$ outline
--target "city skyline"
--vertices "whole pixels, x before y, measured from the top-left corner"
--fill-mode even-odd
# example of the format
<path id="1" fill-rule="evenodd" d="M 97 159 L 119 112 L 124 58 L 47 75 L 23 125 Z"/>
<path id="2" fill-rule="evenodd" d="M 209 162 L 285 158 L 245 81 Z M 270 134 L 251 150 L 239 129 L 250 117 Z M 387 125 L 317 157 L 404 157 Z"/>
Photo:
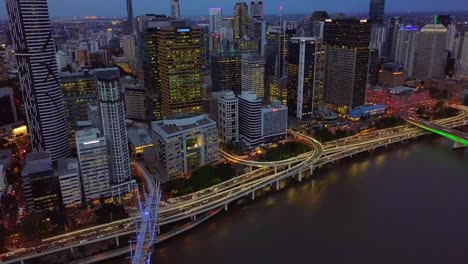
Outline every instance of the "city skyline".
<path id="1" fill-rule="evenodd" d="M 51 17 L 95 16 L 112 17 L 127 17 L 126 0 L 103 0 L 99 1 L 91 0 L 82 0 L 78 1 L 68 0 L 48 0 Z M 310 0 L 290 0 L 289 3 L 284 0 L 268 0 L 264 2 L 266 15 L 279 13 L 279 6 L 283 4 L 283 13 L 288 14 L 302 14 L 311 13 L 317 10 L 326 10 L 332 13 L 342 12 L 353 14 L 367 14 L 369 7 L 369 0 L 346 1 L 342 0 L 331 0 L 312 4 Z M 430 1 L 414 0 L 409 2 L 401 0 L 395 0 L 393 1 L 387 1 L 385 9 L 386 14 L 394 12 L 436 12 L 440 13 L 444 12 L 468 10 L 468 5 L 464 0 Z M 229 16 L 233 15 L 234 4 L 239 1 L 231 0 L 200 0 L 195 3 L 188 0 L 180 1 L 180 12 L 182 17 L 200 15 L 208 15 L 208 9 L 212 7 L 219 7 L 223 9 L 223 14 Z M 171 14 L 170 0 L 155 1 L 147 0 L 133 0 L 133 7 L 134 16 L 142 15 L 150 13 L 163 13 L 169 15 Z M 5 7 L 0 10 L 0 20 L 6 20 L 7 16 Z M 5 0 L 0 0 L 1 5 L 5 6 Z M 112 9 L 106 8 L 113 5 Z"/>

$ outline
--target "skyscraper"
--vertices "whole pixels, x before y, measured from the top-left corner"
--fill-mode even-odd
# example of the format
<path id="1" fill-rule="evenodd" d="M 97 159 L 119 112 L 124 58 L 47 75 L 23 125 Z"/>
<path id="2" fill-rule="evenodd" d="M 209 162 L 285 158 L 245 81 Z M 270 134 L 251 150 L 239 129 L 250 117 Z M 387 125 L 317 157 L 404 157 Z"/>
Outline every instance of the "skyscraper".
<path id="1" fill-rule="evenodd" d="M 402 26 L 401 21 L 401 17 L 395 16 L 390 19 L 390 23 L 388 27 L 387 33 L 386 46 L 386 51 L 385 55 L 391 60 L 389 61 L 393 61 L 395 57 L 395 53 L 396 45 L 399 29 Z"/>
<path id="2" fill-rule="evenodd" d="M 69 139 L 71 144 L 75 145 L 75 132 L 78 127 L 77 125 L 77 121 L 83 121 L 88 120 L 87 105 L 96 103 L 96 86 L 94 72 L 92 71 L 83 71 L 74 73 L 64 72 L 60 74 L 60 80 L 62 89 L 64 96 L 63 100 L 65 104 L 66 113 L 70 129 Z"/>
<path id="3" fill-rule="evenodd" d="M 181 18 L 180 13 L 180 5 L 179 0 L 171 0 L 171 17 L 178 20 Z"/>
<path id="4" fill-rule="evenodd" d="M 264 16 L 264 12 L 263 1 L 261 0 L 252 0 L 251 3 L 250 10 L 250 14 L 252 18 L 262 19 Z"/>
<path id="5" fill-rule="evenodd" d="M 125 33 L 129 35 L 133 33 L 134 31 L 134 25 L 133 10 L 132 1 L 134 0 L 126 0 L 127 10 L 127 14 L 126 29 Z"/>
<path id="6" fill-rule="evenodd" d="M 238 99 L 235 94 L 231 91 L 221 91 L 212 93 L 211 107 L 210 108 L 211 114 L 211 118 L 215 121 L 217 125 L 218 135 L 220 140 L 224 143 L 229 143 L 238 141 L 239 137 L 239 126 Z"/>
<path id="7" fill-rule="evenodd" d="M 96 76 L 99 108 L 102 121 L 102 125 L 108 148 L 110 165 L 111 181 L 111 185 L 118 185 L 130 181 L 131 177 L 130 164 L 125 118 L 124 95 L 121 87 L 120 78 L 120 71 L 116 68 L 96 69 Z"/>
<path id="8" fill-rule="evenodd" d="M 202 82 L 201 77 L 203 60 L 201 56 L 202 44 L 201 45 L 202 35 L 200 29 L 193 27 L 164 27 L 156 31 L 156 39 L 157 43 L 165 43 L 157 46 L 157 62 L 161 85 L 162 105 L 162 111 L 164 116 L 170 116 L 174 114 L 183 112 L 190 113 L 198 113 L 203 112 L 203 103 Z"/>
<path id="9" fill-rule="evenodd" d="M 259 98 L 262 99 L 266 97 L 264 92 L 265 86 L 265 62 L 263 57 L 253 54 L 243 54 L 241 61 L 241 73 L 242 79 L 241 81 L 242 91 L 250 91 L 256 93 Z"/>
<path id="10" fill-rule="evenodd" d="M 447 36 L 447 28 L 441 24 L 435 24 L 431 23 L 423 27 L 417 37 L 415 61 L 415 77 L 420 80 L 424 80 L 428 78 L 440 77 L 444 76 L 445 67 L 447 60 L 446 40 Z"/>
<path id="11" fill-rule="evenodd" d="M 215 92 L 223 90 L 232 90 L 236 94 L 241 94 L 241 54 L 237 52 L 224 52 L 222 53 L 218 53 L 212 54 L 211 61 L 211 73 L 213 88 L 211 89 Z"/>
<path id="12" fill-rule="evenodd" d="M 350 109 L 361 106 L 365 103 L 366 85 L 367 81 L 369 57 L 369 48 L 371 29 L 369 21 L 350 18 L 345 18 L 341 19 L 329 19 L 325 21 L 324 34 L 324 42 L 327 46 L 327 49 L 325 89 L 325 96 L 327 101 L 333 104 L 345 113 Z"/>
<path id="13" fill-rule="evenodd" d="M 383 24 L 384 18 L 385 4 L 385 0 L 370 0 L 369 12 L 369 16 L 372 24 L 384 25 Z"/>
<path id="14" fill-rule="evenodd" d="M 316 76 L 316 70 L 321 68 L 317 67 L 319 59 L 325 55 L 321 53 L 322 45 L 317 39 L 313 38 L 297 37 L 299 38 L 292 38 L 289 43 L 288 62 L 288 77 L 287 100 L 287 104 L 290 115 L 300 120 L 312 117 L 315 97 L 314 95 L 316 86 L 319 87 L 321 83 L 316 83 L 316 78 L 320 78 L 320 74 Z"/>
<path id="15" fill-rule="evenodd" d="M 262 130 L 262 119 L 261 100 L 257 97 L 255 93 L 247 91 L 238 96 L 239 114 L 239 126 L 240 140 L 248 146 L 251 147 L 257 146 L 263 143 Z"/>
<path id="16" fill-rule="evenodd" d="M 322 38 L 323 36 L 323 31 L 324 23 L 325 19 L 328 19 L 329 17 L 328 13 L 325 11 L 314 11 L 310 17 L 309 22 L 309 36 L 316 38 Z"/>
<path id="17" fill-rule="evenodd" d="M 210 8 L 209 11 L 209 27 L 210 33 L 217 32 L 219 33 L 222 25 L 222 9 L 220 8 Z"/>
<path id="18" fill-rule="evenodd" d="M 415 56 L 416 42 L 416 38 L 419 30 L 415 27 L 409 25 L 401 27 L 398 31 L 397 40 L 395 50 L 395 62 L 399 64 L 403 64 L 408 77 L 414 77 Z"/>
<path id="19" fill-rule="evenodd" d="M 248 7 L 246 3 L 244 2 L 239 2 L 235 4 L 234 9 L 234 38 L 236 41 L 242 38 L 246 35 L 248 35 Z"/>
<path id="20" fill-rule="evenodd" d="M 51 155 L 51 161 L 66 157 L 70 154 L 70 148 L 68 140 L 68 125 L 66 119 L 62 93 L 58 76 L 59 73 L 55 56 L 54 42 L 51 36 L 51 32 L 47 0 L 7 0 L 6 3 L 18 66 L 19 76 L 23 94 L 25 108 L 33 151 L 48 151 Z"/>

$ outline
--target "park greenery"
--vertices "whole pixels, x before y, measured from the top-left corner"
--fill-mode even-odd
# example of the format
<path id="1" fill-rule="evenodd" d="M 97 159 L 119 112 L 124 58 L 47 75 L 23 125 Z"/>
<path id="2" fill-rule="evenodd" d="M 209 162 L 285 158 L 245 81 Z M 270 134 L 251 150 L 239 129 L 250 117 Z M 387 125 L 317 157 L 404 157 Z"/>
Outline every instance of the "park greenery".
<path id="1" fill-rule="evenodd" d="M 307 152 L 312 151 L 311 150 L 310 146 L 302 142 L 292 141 L 293 142 L 289 142 L 282 144 L 280 144 L 275 147 L 268 148 L 264 156 L 264 160 L 269 161 L 278 161 L 288 159 L 299 155 Z"/>
<path id="2" fill-rule="evenodd" d="M 324 143 L 327 142 L 351 136 L 352 136 L 356 133 L 353 131 L 344 130 L 340 129 L 337 129 L 334 133 L 327 128 L 327 127 L 324 126 L 318 130 L 315 134 L 315 137 L 320 141 Z"/>
<path id="3" fill-rule="evenodd" d="M 443 101 L 438 101 L 432 109 L 428 109 L 420 105 L 416 111 L 416 114 L 423 118 L 430 120 L 433 120 L 446 118 L 451 117 L 457 115 L 458 111 L 457 109 L 446 107 Z"/>
<path id="4" fill-rule="evenodd" d="M 215 166 L 209 165 L 203 166 L 194 171 L 189 179 L 175 179 L 168 182 L 164 183 L 162 187 L 164 193 L 172 197 L 176 197 L 184 195 L 204 189 L 230 179 L 235 176 L 235 170 L 230 163 L 223 163 Z"/>
<path id="5" fill-rule="evenodd" d="M 375 121 L 375 128 L 378 129 L 384 129 L 391 128 L 404 125 L 406 124 L 406 121 L 400 117 L 383 117 Z"/>

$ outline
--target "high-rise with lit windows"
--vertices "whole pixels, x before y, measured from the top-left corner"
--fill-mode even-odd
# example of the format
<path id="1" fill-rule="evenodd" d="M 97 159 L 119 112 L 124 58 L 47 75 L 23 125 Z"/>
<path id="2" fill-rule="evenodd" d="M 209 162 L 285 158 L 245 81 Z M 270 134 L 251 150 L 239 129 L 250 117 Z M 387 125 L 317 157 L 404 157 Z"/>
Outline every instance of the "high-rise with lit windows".
<path id="1" fill-rule="evenodd" d="M 66 118 L 63 100 L 63 94 L 60 87 L 59 74 L 55 55 L 54 42 L 52 37 L 47 0 L 7 0 L 6 4 L 14 47 L 18 66 L 19 78 L 23 94 L 26 116 L 31 139 L 31 143 L 34 151 L 48 151 L 51 155 L 51 160 L 55 161 L 61 158 L 67 157 L 70 153 L 68 124 Z"/>
<path id="2" fill-rule="evenodd" d="M 160 77 L 160 86 L 162 98 L 162 112 L 165 117 L 178 113 L 199 113 L 203 112 L 203 103 L 202 82 L 201 77 L 203 60 L 201 55 L 202 49 L 202 34 L 199 28 L 192 27 L 163 27 L 156 32 L 158 66 L 158 73 Z"/>
<path id="3" fill-rule="evenodd" d="M 248 35 L 248 8 L 247 3 L 243 2 L 239 2 L 235 4 L 234 9 L 234 23 L 233 21 L 234 27 L 233 25 L 234 31 L 234 38 L 236 41 L 242 38 L 247 35 Z"/>

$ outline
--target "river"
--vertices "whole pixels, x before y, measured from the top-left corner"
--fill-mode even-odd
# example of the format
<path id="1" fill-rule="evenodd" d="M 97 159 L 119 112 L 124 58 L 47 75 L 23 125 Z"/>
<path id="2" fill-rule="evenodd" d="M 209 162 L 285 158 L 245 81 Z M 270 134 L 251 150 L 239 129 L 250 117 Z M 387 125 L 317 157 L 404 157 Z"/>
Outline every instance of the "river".
<path id="1" fill-rule="evenodd" d="M 384 151 L 378 151 L 335 164 L 332 168 L 317 171 L 314 179 L 309 179 L 260 196 L 254 201 L 247 201 L 231 207 L 228 212 L 219 215 L 191 231 L 158 245 L 152 263 L 164 264 L 195 263 L 217 264 L 262 263 L 276 264 L 295 263 L 423 263 L 468 264 L 468 150 L 453 151 L 449 140 L 432 137 L 417 143 L 392 147 Z M 129 263 L 120 258 L 106 263 Z"/>

